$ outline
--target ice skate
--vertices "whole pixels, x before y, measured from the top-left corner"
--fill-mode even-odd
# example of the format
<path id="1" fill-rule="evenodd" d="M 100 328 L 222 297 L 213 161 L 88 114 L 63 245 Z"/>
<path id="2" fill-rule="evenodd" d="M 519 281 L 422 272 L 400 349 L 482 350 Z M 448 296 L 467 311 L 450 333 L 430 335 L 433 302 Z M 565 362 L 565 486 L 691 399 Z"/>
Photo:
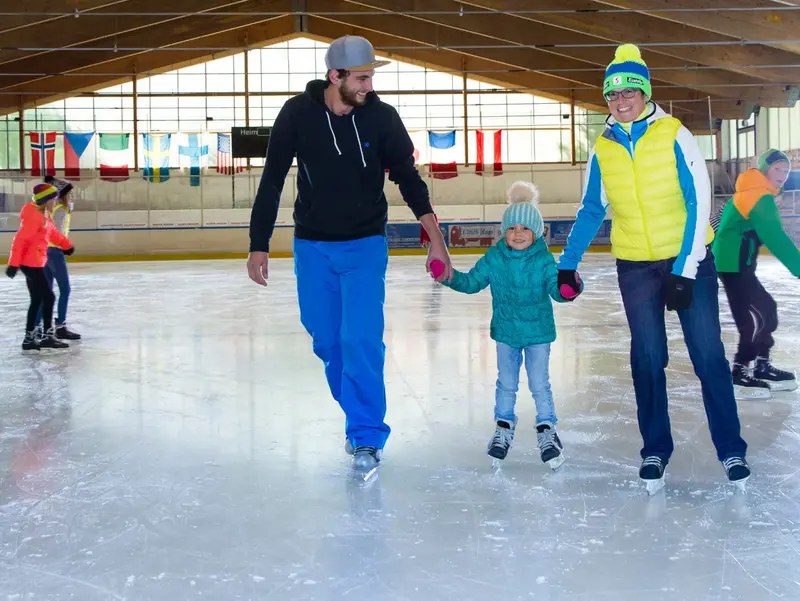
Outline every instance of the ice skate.
<path id="1" fill-rule="evenodd" d="M 496 429 L 494 434 L 488 445 L 487 454 L 493 458 L 493 467 L 498 468 L 501 461 L 505 459 L 512 445 L 514 436 L 514 425 L 505 420 L 498 420 L 496 423 Z"/>
<path id="2" fill-rule="evenodd" d="M 768 358 L 760 357 L 755 361 L 754 377 L 759 380 L 766 382 L 773 391 L 792 391 L 798 388 L 794 373 L 777 369 L 771 364 Z"/>
<path id="3" fill-rule="evenodd" d="M 543 423 L 536 426 L 538 445 L 540 452 L 542 462 L 549 466 L 553 470 L 557 470 L 565 461 L 563 453 L 563 446 L 557 433 L 550 423 Z"/>
<path id="4" fill-rule="evenodd" d="M 346 453 L 346 454 L 351 456 L 354 455 L 354 449 L 350 440 L 346 438 L 344 449 Z"/>
<path id="5" fill-rule="evenodd" d="M 374 447 L 360 446 L 354 449 L 352 465 L 353 472 L 360 477 L 363 481 L 367 481 L 377 473 L 382 454 L 380 450 Z"/>
<path id="6" fill-rule="evenodd" d="M 40 346 L 38 341 L 35 335 L 35 330 L 32 332 L 26 332 L 24 339 L 22 343 L 22 353 L 26 355 L 38 355 L 40 352 Z"/>
<path id="7" fill-rule="evenodd" d="M 59 354 L 67 352 L 69 349 L 69 345 L 56 339 L 55 328 L 50 328 L 44 335 L 39 344 L 40 349 L 43 354 Z"/>
<path id="8" fill-rule="evenodd" d="M 43 327 L 42 325 L 37 325 L 39 326 L 36 326 L 33 332 L 33 336 L 34 340 L 38 343 L 40 343 L 44 336 L 44 332 Z"/>
<path id="9" fill-rule="evenodd" d="M 639 472 L 639 476 L 645 483 L 648 495 L 652 496 L 665 486 L 664 476 L 668 461 L 656 456 L 647 456 L 642 463 Z"/>
<path id="10" fill-rule="evenodd" d="M 723 467 L 725 468 L 729 481 L 735 485 L 742 493 L 746 493 L 746 484 L 750 476 L 751 472 L 746 460 L 740 457 L 730 457 L 722 461 Z"/>
<path id="11" fill-rule="evenodd" d="M 76 333 L 69 330 L 66 323 L 56 326 L 56 338 L 60 340 L 78 341 L 82 339 L 81 335 Z"/>
<path id="12" fill-rule="evenodd" d="M 767 399 L 771 398 L 770 386 L 767 382 L 757 379 L 752 376 L 752 371 L 748 366 L 737 363 L 734 363 L 732 374 L 736 398 L 740 400 L 750 400 Z"/>

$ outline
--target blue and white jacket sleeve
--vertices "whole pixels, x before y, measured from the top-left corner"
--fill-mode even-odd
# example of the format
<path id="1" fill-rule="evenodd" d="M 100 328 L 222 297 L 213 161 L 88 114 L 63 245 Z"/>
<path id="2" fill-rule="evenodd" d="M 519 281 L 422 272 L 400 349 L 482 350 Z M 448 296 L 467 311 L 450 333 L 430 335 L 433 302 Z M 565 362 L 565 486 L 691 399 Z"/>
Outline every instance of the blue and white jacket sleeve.
<path id="1" fill-rule="evenodd" d="M 706 238 L 710 221 L 711 201 L 711 183 L 705 160 L 693 135 L 682 125 L 678 132 L 674 146 L 679 180 L 686 206 L 687 216 L 682 245 L 673 267 L 672 274 L 695 280 L 699 262 L 706 257 Z"/>
<path id="2" fill-rule="evenodd" d="M 575 222 L 568 238 L 567 243 L 561 255 L 558 266 L 559 270 L 576 270 L 585 252 L 597 233 L 607 214 L 608 202 L 602 180 L 599 164 L 593 148 L 587 162 L 583 196 L 580 208 L 577 213 Z"/>

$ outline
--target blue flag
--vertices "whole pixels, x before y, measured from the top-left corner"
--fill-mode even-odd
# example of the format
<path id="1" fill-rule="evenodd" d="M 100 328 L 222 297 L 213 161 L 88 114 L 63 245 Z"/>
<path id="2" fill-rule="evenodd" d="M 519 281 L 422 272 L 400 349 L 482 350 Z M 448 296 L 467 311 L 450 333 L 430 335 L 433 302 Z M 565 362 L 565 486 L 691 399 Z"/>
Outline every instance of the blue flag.
<path id="1" fill-rule="evenodd" d="M 455 146 L 455 136 L 456 132 L 455 130 L 445 133 L 438 133 L 428 130 L 429 144 L 432 148 L 441 149 L 448 149 Z"/>
<path id="2" fill-rule="evenodd" d="M 143 173 L 144 179 L 151 183 L 164 183 L 169 179 L 170 175 L 169 170 L 170 156 L 171 134 L 161 135 L 143 134 L 145 166 Z"/>
<path id="3" fill-rule="evenodd" d="M 200 134 L 188 134 L 188 146 L 179 146 L 179 151 L 180 155 L 190 158 L 190 187 L 200 187 L 200 180 L 201 157 L 208 155 L 208 145 L 200 146 Z"/>

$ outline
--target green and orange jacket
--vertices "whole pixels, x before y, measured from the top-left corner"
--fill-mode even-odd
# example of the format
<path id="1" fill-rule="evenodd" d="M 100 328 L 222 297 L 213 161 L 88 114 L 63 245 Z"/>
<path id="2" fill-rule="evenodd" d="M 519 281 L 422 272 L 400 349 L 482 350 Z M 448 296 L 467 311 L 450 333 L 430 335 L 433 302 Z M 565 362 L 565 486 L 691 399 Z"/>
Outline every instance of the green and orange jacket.
<path id="1" fill-rule="evenodd" d="M 776 199 L 781 190 L 774 188 L 762 172 L 756 169 L 749 169 L 738 177 L 736 184 L 736 191 L 723 210 L 712 248 L 717 271 L 724 273 L 738 273 L 747 269 L 755 268 L 757 257 L 762 243 L 796 277 L 800 277 L 800 251 L 783 228 Z"/>

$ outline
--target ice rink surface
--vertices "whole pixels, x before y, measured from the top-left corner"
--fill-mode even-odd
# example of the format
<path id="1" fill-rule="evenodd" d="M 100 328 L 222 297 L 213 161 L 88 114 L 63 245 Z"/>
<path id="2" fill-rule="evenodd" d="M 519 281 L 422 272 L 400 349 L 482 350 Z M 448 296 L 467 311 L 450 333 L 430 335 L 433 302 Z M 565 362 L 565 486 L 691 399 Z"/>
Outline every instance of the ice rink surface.
<path id="1" fill-rule="evenodd" d="M 611 257 L 593 254 L 582 266 L 587 291 L 576 303 L 555 306 L 558 334 L 551 360 L 551 375 L 567 462 L 556 474 L 540 463 L 533 426 L 534 410 L 524 375 L 518 400 L 519 423 L 515 445 L 500 472 L 494 474 L 485 447 L 493 431 L 495 348 L 489 337 L 490 293 L 466 296 L 442 288 L 427 277 L 422 257 L 392 258 L 388 276 L 386 377 L 392 433 L 378 478 L 364 486 L 349 477 L 349 458 L 343 453 L 343 416 L 326 388 L 322 368 L 299 322 L 291 260 L 273 260 L 268 290 L 249 282 L 243 261 L 71 265 L 73 288 L 70 324 L 85 337 L 65 356 L 32 359 L 19 354 L 28 294 L 22 279 L 0 282 L 3 302 L 0 323 L 0 600 L 369 600 L 472 600 L 705 601 L 800 599 L 800 425 L 797 393 L 738 404 L 753 473 L 746 497 L 734 492 L 714 454 L 700 396 L 675 315 L 669 313 L 671 418 L 677 448 L 667 471 L 667 487 L 650 499 L 637 478 L 640 444 L 628 358 L 628 333 Z M 800 288 L 784 268 L 763 258 L 759 273 L 779 304 L 781 322 L 774 359 L 777 366 L 794 369 L 800 359 Z M 724 296 L 721 300 L 726 345 L 731 352 L 736 336 Z M 475 263 L 475 255 L 453 259 L 462 270 Z"/>

